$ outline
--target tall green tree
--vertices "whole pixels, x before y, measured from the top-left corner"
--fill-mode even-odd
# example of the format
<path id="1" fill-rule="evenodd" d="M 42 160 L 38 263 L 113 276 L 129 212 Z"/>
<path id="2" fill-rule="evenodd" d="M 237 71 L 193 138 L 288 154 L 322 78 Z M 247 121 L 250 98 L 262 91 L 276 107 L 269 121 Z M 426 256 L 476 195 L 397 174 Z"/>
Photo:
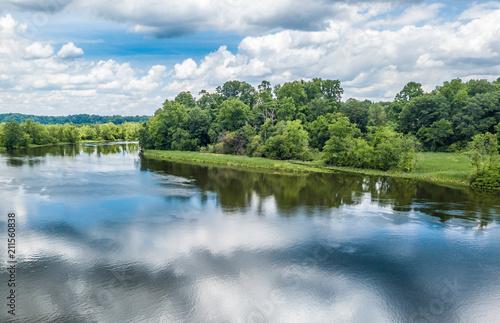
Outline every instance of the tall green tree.
<path id="1" fill-rule="evenodd" d="M 308 124 L 308 130 L 310 134 L 310 146 L 319 150 L 322 150 L 327 141 L 330 137 L 329 126 L 335 119 L 335 115 L 330 113 L 331 114 L 322 115 L 312 122 Z"/>
<path id="2" fill-rule="evenodd" d="M 237 99 L 231 99 L 223 102 L 218 114 L 217 121 L 222 129 L 228 131 L 236 131 L 248 122 L 250 122 L 253 118 L 253 114 L 248 105 Z"/>
<path id="3" fill-rule="evenodd" d="M 195 100 L 189 91 L 184 91 L 182 92 L 181 92 L 175 97 L 174 102 L 184 105 L 187 107 L 192 108 L 195 106 L 196 102 Z"/>
<path id="4" fill-rule="evenodd" d="M 424 92 L 422 88 L 420 83 L 415 82 L 411 82 L 407 83 L 403 88 L 395 97 L 395 101 L 403 101 L 408 102 L 417 97 L 424 95 Z"/>
<path id="5" fill-rule="evenodd" d="M 497 159 L 499 152 L 498 153 L 499 148 L 498 141 L 495 135 L 488 132 L 484 134 L 478 134 L 473 137 L 471 141 L 467 144 L 466 153 L 469 158 L 471 165 L 475 167 L 477 172 L 483 172 L 487 169 L 494 165 Z"/>
<path id="6" fill-rule="evenodd" d="M 341 106 L 340 111 L 343 114 L 348 117 L 350 122 L 356 124 L 363 133 L 366 133 L 368 124 L 369 109 L 372 104 L 369 100 L 359 101 L 355 99 L 350 98 Z"/>
<path id="7" fill-rule="evenodd" d="M 422 127 L 417 131 L 417 136 L 428 150 L 435 151 L 440 150 L 444 150 L 444 148 L 448 147 L 451 142 L 451 138 L 454 134 L 452 126 L 452 122 L 444 119 L 435 122 L 429 127 Z"/>
<path id="8" fill-rule="evenodd" d="M 80 142 L 80 130 L 74 125 L 69 124 L 65 124 L 63 128 L 64 138 L 65 139 L 64 141 L 71 143 L 77 143 L 79 140 Z"/>
<path id="9" fill-rule="evenodd" d="M 279 89 L 277 93 L 277 100 L 281 101 L 286 98 L 291 98 L 294 103 L 296 108 L 299 108 L 307 103 L 307 95 L 305 91 L 302 83 L 298 81 L 288 82 L 284 84 Z"/>
<path id="10" fill-rule="evenodd" d="M 249 106 L 253 106 L 255 98 L 256 90 L 250 84 L 246 82 L 242 82 L 235 80 L 231 81 L 227 81 L 222 87 L 217 87 L 217 92 L 227 99 L 234 98 L 238 98 L 244 103 Z"/>
<path id="11" fill-rule="evenodd" d="M 148 128 L 150 132 L 150 139 L 154 144 L 154 149 L 164 149 L 168 150 L 172 149 L 173 137 L 178 128 L 183 129 L 188 119 L 187 108 L 182 104 L 175 102 L 166 101 L 161 109 L 157 110 L 154 117 L 149 121 Z"/>
<path id="12" fill-rule="evenodd" d="M 380 127 L 386 124 L 387 122 L 387 117 L 386 113 L 385 108 L 382 104 L 378 103 L 377 104 L 373 104 L 369 106 L 368 113 L 368 119 L 367 126 L 372 127 Z"/>
<path id="13" fill-rule="evenodd" d="M 401 130 L 405 133 L 409 133 L 416 134 L 421 127 L 428 127 L 437 121 L 442 119 L 449 120 L 450 116 L 450 104 L 444 96 L 439 94 L 425 94 L 427 95 L 420 96 L 413 99 L 404 107 L 399 116 Z"/>
<path id="14" fill-rule="evenodd" d="M 211 122 L 212 121 L 209 112 L 205 110 L 201 110 L 198 106 L 188 110 L 186 128 L 189 134 L 190 138 L 197 138 L 200 145 L 205 146 L 210 143 L 209 133 Z"/>
<path id="15" fill-rule="evenodd" d="M 18 148 L 21 144 L 23 140 L 23 133 L 20 125 L 18 121 L 12 120 L 14 121 L 9 122 L 4 125 L 5 141 L 5 147 L 8 149 Z"/>
<path id="16" fill-rule="evenodd" d="M 270 158 L 283 160 L 290 159 L 309 159 L 309 135 L 302 125 L 300 120 L 295 120 L 293 121 L 287 121 L 282 131 L 268 139 L 265 144 L 265 155 Z"/>

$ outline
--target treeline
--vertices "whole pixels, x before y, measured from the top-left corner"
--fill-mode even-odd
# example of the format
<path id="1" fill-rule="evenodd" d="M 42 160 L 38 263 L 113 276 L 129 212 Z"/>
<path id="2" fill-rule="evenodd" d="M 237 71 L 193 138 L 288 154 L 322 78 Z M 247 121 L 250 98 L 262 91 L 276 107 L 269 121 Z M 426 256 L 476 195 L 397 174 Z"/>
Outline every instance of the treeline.
<path id="1" fill-rule="evenodd" d="M 85 124 L 81 125 L 67 124 L 44 125 L 38 122 L 34 122 L 28 119 L 27 121 L 20 123 L 14 120 L 6 123 L 0 123 L 0 147 L 4 147 L 8 149 L 23 147 L 28 147 L 32 145 L 46 145 L 60 143 L 76 143 L 82 140 L 110 141 L 117 140 L 125 140 L 129 141 L 138 140 L 140 123 L 134 122 L 127 122 L 117 125 L 112 123 L 98 124 Z"/>
<path id="2" fill-rule="evenodd" d="M 199 150 L 217 153 L 241 154 L 279 159 L 310 159 L 320 156 L 329 164 L 388 170 L 397 167 L 409 172 L 417 162 L 416 153 L 420 148 L 426 151 L 448 151 L 463 149 L 475 134 L 500 133 L 500 78 L 493 82 L 482 80 L 471 80 L 465 83 L 458 79 L 445 83 L 429 93 L 425 93 L 419 83 L 410 82 L 398 93 L 392 102 L 375 102 L 352 99 L 341 102 L 343 92 L 339 80 L 323 80 L 318 78 L 311 81 L 295 81 L 272 87 L 269 82 L 263 81 L 256 89 L 246 82 L 230 81 L 217 88 L 215 93 L 201 91 L 197 100 L 188 92 L 180 92 L 173 101 L 166 100 L 150 120 L 141 126 L 139 139 L 141 147 L 147 149 L 182 150 Z"/>
<path id="3" fill-rule="evenodd" d="M 147 116 L 122 116 L 118 115 L 108 116 L 104 116 L 84 114 L 79 114 L 64 116 L 44 116 L 30 115 L 15 113 L 7 113 L 5 114 L 0 114 L 0 123 L 5 122 L 9 122 L 14 120 L 20 123 L 29 120 L 43 124 L 93 124 L 98 123 L 102 124 L 107 123 L 112 123 L 116 125 L 128 122 L 137 122 L 141 123 L 146 121 L 150 118 Z"/>

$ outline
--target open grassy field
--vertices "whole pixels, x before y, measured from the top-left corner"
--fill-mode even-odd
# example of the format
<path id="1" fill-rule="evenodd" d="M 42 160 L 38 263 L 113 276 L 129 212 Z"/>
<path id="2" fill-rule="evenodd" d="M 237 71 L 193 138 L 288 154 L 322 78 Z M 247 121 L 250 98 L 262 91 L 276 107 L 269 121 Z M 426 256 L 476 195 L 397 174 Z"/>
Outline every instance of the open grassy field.
<path id="1" fill-rule="evenodd" d="M 305 161 L 283 161 L 243 156 L 211 154 L 195 152 L 177 151 L 146 150 L 143 155 L 147 158 L 159 159 L 204 165 L 211 165 L 223 167 L 249 169 L 268 171 L 279 173 L 290 173 L 323 172 L 327 173 L 338 172 L 346 172 L 370 175 L 420 179 L 445 184 L 460 186 L 468 186 L 467 177 L 473 170 L 469 164 L 466 156 L 449 153 L 421 153 L 419 161 L 415 170 L 409 174 L 398 170 L 390 171 L 385 171 L 324 165 L 320 160 L 304 162 Z"/>
<path id="2" fill-rule="evenodd" d="M 430 180 L 444 182 L 468 184 L 467 177 L 475 170 L 469 163 L 467 156 L 462 154 L 444 153 L 432 153 L 428 152 L 426 153 L 421 153 L 419 161 L 416 168 L 413 173 L 416 175 L 422 176 Z"/>

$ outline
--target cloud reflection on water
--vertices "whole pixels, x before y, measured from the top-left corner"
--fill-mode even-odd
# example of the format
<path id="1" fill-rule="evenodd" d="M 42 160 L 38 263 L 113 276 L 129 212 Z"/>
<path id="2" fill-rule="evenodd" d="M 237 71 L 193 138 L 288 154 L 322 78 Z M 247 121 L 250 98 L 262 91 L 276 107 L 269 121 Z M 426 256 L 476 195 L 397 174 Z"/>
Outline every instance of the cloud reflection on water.
<path id="1" fill-rule="evenodd" d="M 406 321 L 440 294 L 449 279 L 456 279 L 474 297 L 490 297 L 495 290 L 480 292 L 487 281 L 498 287 L 499 230 L 497 208 L 487 202 L 477 203 L 467 192 L 404 181 L 354 176 L 281 176 L 149 161 L 134 162 L 136 154 L 123 149 L 102 155 L 101 159 L 72 150 L 72 154 L 40 153 L 45 162 L 14 167 L 6 163 L 7 157 L 0 157 L 0 210 L 3 214 L 11 207 L 21 214 L 19 251 L 21 261 L 19 316 L 21 320 L 89 322 L 93 321 L 148 322 L 152 321 L 309 322 L 385 322 Z M 441 322 L 452 321 L 459 313 L 465 321 L 477 314 L 468 295 L 462 294 L 451 302 L 444 302 L 442 313 L 430 317 Z M 479 236 L 473 228 L 477 220 L 488 221 L 487 229 Z M 488 313 L 496 312 L 495 307 L 482 304 L 480 308 Z M 0 219 L 0 229 L 5 233 L 5 218 Z M 2 267 L 0 278 L 4 282 L 7 273 Z M 5 263 L 5 254 L 0 252 L 0 262 Z M 428 192 L 438 192 L 436 199 Z"/>

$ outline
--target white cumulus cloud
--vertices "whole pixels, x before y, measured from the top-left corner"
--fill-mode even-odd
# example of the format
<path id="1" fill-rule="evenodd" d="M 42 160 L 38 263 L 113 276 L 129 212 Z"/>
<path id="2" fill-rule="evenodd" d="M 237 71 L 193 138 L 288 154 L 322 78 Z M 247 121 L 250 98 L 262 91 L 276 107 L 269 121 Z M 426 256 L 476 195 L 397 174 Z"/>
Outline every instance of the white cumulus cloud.
<path id="1" fill-rule="evenodd" d="M 195 93 L 202 89 L 212 89 L 226 81 L 233 79 L 247 80 L 257 85 L 262 80 L 280 83 L 298 79 L 310 79 L 316 77 L 340 79 L 345 90 L 345 96 L 378 100 L 390 100 L 409 81 L 421 82 L 429 90 L 445 81 L 458 77 L 466 79 L 479 76 L 494 81 L 500 74 L 500 10 L 494 5 L 486 9 L 480 4 L 481 14 L 468 14 L 469 19 L 460 23 L 456 21 L 435 21 L 435 15 L 444 6 L 435 4 L 421 5 L 411 7 L 392 19 L 394 23 L 387 20 L 373 20 L 369 14 L 357 19 L 357 24 L 331 20 L 324 30 L 312 31 L 285 30 L 267 35 L 246 37 L 240 42 L 237 53 L 229 51 L 224 46 L 209 54 L 198 63 L 189 58 L 174 67 L 173 82 L 165 87 L 170 91 L 188 89 Z M 409 19 L 410 12 L 414 14 L 413 24 L 401 25 L 402 18 Z M 472 6 L 469 11 L 475 13 L 479 10 Z"/>
<path id="2" fill-rule="evenodd" d="M 84 52 L 83 49 L 76 47 L 73 42 L 70 42 L 70 43 L 63 45 L 59 52 L 57 53 L 58 57 L 65 59 L 70 58 L 77 58 L 83 56 Z"/>
<path id="3" fill-rule="evenodd" d="M 164 99 L 164 95 L 155 92 L 164 82 L 166 67 L 162 65 L 155 65 L 145 72 L 133 67 L 128 63 L 119 63 L 113 59 L 94 61 L 68 59 L 83 56 L 83 50 L 77 47 L 71 42 L 63 46 L 56 56 L 52 46 L 25 37 L 23 33 L 26 29 L 25 25 L 17 21 L 10 15 L 0 16 L 0 113 L 13 112 L 46 115 L 59 115 L 75 113 L 116 114 L 152 114 Z"/>
<path id="4" fill-rule="evenodd" d="M 54 54 L 54 50 L 50 44 L 48 44 L 44 45 L 38 42 L 35 42 L 26 48 L 26 53 L 25 58 L 47 58 L 53 55 Z"/>
<path id="5" fill-rule="evenodd" d="M 339 79 L 345 91 L 344 98 L 354 97 L 359 99 L 390 100 L 409 81 L 421 82 L 427 91 L 446 81 L 458 77 L 463 79 L 476 78 L 496 79 L 500 74 L 500 6 L 498 2 L 450 3 L 440 4 L 415 0 L 397 4 L 392 1 L 303 1 L 287 0 L 270 2 L 261 0 L 250 2 L 235 0 L 200 1 L 188 0 L 167 5 L 161 0 L 143 1 L 51 0 L 52 9 L 41 10 L 34 0 L 8 0 L 4 10 L 19 8 L 62 16 L 63 20 L 76 12 L 83 12 L 87 19 L 113 21 L 132 32 L 150 34 L 159 37 L 173 37 L 204 31 L 209 38 L 216 31 L 238 32 L 242 38 L 235 50 L 231 44 L 219 43 L 214 51 L 202 54 L 185 54 L 177 61 L 169 65 L 144 55 L 146 61 L 128 60 L 126 56 L 114 59 L 102 56 L 94 60 L 85 58 L 83 49 L 75 46 L 83 40 L 75 38 L 67 39 L 56 55 L 52 44 L 62 41 L 33 33 L 26 37 L 27 25 L 18 21 L 10 14 L 0 15 L 0 112 L 19 112 L 45 114 L 60 114 L 88 112 L 106 114 L 152 114 L 166 98 L 171 98 L 181 91 L 191 91 L 194 95 L 203 89 L 210 91 L 227 81 L 236 79 L 258 85 L 263 79 L 275 84 L 301 79 L 322 78 Z M 152 44 L 165 40 L 145 38 L 143 43 Z"/>

